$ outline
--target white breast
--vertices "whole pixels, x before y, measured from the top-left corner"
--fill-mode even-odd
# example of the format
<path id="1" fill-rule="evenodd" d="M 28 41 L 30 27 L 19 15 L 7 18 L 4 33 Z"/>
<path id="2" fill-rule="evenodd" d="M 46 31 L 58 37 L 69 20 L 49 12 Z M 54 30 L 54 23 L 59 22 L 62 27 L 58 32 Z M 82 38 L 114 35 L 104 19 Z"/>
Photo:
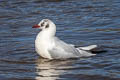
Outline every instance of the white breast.
<path id="1" fill-rule="evenodd" d="M 52 59 L 51 55 L 49 54 L 48 50 L 51 49 L 53 44 L 51 44 L 53 43 L 49 41 L 51 40 L 45 39 L 41 36 L 38 34 L 37 38 L 36 36 L 35 44 L 35 48 L 37 53 L 42 57 Z"/>

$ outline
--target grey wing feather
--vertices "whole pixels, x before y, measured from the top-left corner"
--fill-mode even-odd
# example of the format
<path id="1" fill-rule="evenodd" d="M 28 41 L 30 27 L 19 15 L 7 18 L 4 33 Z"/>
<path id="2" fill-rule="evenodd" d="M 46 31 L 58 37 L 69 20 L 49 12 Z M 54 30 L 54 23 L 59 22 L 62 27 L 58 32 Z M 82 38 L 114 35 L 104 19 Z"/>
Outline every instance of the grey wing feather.
<path id="1" fill-rule="evenodd" d="M 52 50 L 49 50 L 50 53 L 53 58 L 65 58 L 78 57 L 79 51 L 78 50 L 73 47 L 75 46 L 71 46 L 71 43 L 70 45 L 64 42 L 56 37 L 54 38 L 55 46 Z"/>
<path id="2" fill-rule="evenodd" d="M 63 50 L 69 53 L 72 53 L 76 55 L 80 53 L 79 52 L 73 45 L 69 44 L 66 43 L 56 37 L 55 36 L 55 41 L 56 47 L 58 47 L 62 49 L 65 49 Z"/>
<path id="3" fill-rule="evenodd" d="M 51 50 L 49 50 L 49 52 L 52 58 L 55 59 L 70 58 L 73 57 L 77 57 L 77 56 L 71 53 L 68 53 L 58 48 L 54 48 Z"/>
<path id="4" fill-rule="evenodd" d="M 54 41 L 55 39 L 54 43 L 55 41 L 55 47 L 51 50 L 49 50 L 50 55 L 51 53 L 52 58 L 56 59 L 61 58 L 68 58 L 77 57 L 90 56 L 95 55 L 90 53 L 90 52 L 84 50 L 80 50 L 80 49 L 74 47 L 73 44 L 71 47 L 71 44 L 68 44 L 64 42 L 56 37 L 55 37 Z"/>

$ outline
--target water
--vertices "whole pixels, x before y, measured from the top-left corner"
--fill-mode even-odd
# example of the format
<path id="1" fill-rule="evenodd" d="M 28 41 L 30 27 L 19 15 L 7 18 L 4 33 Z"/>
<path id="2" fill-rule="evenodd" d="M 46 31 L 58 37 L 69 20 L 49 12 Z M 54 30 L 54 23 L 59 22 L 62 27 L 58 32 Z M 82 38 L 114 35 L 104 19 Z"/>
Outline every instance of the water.
<path id="1" fill-rule="evenodd" d="M 15 79 L 20 80 L 76 80 L 120 80 L 120 24 L 120 0 L 0 0 L 0 80 L 11 80 Z M 76 59 L 62 60 L 56 60 L 48 61 L 50 60 L 40 58 L 36 53 L 34 47 L 34 41 L 36 36 L 39 31 L 39 30 L 30 28 L 33 26 L 33 25 L 39 23 L 40 19 L 41 20 L 45 18 L 48 18 L 54 21 L 57 26 L 57 36 L 61 39 L 69 43 L 85 46 L 86 45 L 96 44 L 101 46 L 106 50 L 109 52 L 98 54 L 99 55 L 93 57 Z"/>

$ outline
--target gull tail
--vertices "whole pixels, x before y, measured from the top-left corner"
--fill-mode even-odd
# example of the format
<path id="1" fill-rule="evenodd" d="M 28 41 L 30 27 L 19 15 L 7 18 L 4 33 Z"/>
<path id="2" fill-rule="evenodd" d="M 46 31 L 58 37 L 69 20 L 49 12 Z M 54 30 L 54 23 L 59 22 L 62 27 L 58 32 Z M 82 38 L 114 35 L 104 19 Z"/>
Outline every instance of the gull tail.
<path id="1" fill-rule="evenodd" d="M 92 51 L 81 50 L 83 49 L 76 48 L 79 52 L 81 57 L 87 57 L 94 56 L 97 55 L 90 52 Z"/>
<path id="2" fill-rule="evenodd" d="M 87 57 L 97 55 L 95 54 L 94 54 L 90 51 L 93 49 L 97 47 L 97 45 L 89 45 L 91 46 L 83 47 L 79 47 L 75 48 L 79 51 L 81 57 Z"/>
<path id="3" fill-rule="evenodd" d="M 79 49 L 91 52 L 91 53 L 96 54 L 100 53 L 107 52 L 105 49 L 104 50 L 102 46 L 100 47 L 99 45 L 99 47 L 96 45 L 89 45 L 91 46 L 83 47 L 78 47 L 78 49 Z"/>
<path id="4" fill-rule="evenodd" d="M 97 48 L 97 45 L 89 45 L 91 46 L 83 47 L 78 47 L 78 49 L 86 50 L 89 51 L 93 49 Z"/>

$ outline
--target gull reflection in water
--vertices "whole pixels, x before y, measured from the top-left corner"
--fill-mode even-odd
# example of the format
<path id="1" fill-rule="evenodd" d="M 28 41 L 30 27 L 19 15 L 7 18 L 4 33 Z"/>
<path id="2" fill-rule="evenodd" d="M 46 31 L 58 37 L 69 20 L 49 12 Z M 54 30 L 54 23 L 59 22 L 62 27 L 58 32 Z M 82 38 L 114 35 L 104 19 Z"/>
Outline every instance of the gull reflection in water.
<path id="1" fill-rule="evenodd" d="M 70 67 L 69 64 L 70 63 L 71 65 L 71 61 L 67 60 L 55 60 L 41 59 L 40 58 L 36 60 L 36 71 L 37 77 L 36 75 L 36 80 L 53 80 L 60 79 L 60 75 L 64 75 L 65 73 L 65 69 Z"/>

